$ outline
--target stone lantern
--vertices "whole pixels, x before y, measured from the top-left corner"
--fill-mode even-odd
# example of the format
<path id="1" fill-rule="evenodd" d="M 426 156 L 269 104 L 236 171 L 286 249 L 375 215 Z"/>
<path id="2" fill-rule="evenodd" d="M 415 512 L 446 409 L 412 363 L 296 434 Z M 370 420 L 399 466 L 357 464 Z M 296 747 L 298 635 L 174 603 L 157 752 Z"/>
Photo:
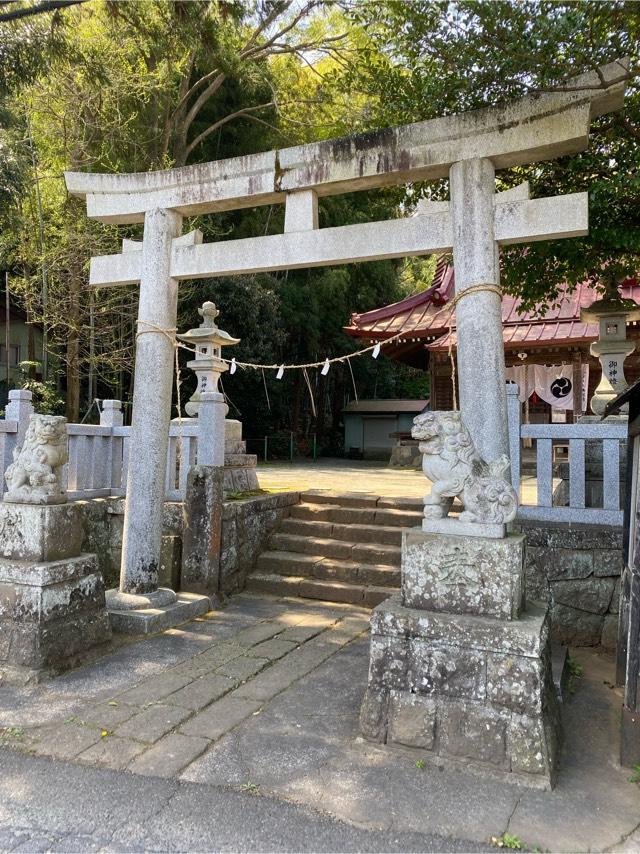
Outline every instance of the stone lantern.
<path id="1" fill-rule="evenodd" d="M 206 301 L 198 311 L 203 320 L 200 326 L 192 329 L 181 335 L 177 335 L 178 339 L 196 347 L 195 358 L 188 362 L 187 366 L 195 372 L 197 379 L 197 384 L 195 392 L 185 406 L 187 414 L 193 417 L 198 415 L 200 407 L 200 395 L 204 393 L 218 392 L 218 383 L 220 375 L 228 369 L 227 365 L 222 359 L 222 347 L 239 343 L 240 339 L 233 338 L 225 331 L 218 328 L 215 321 L 219 314 L 214 303 Z"/>
<path id="2" fill-rule="evenodd" d="M 626 357 L 635 351 L 636 343 L 626 338 L 626 323 L 640 318 L 640 308 L 634 301 L 621 298 L 615 283 L 611 282 L 607 286 L 604 297 L 596 301 L 588 308 L 581 310 L 581 321 L 586 322 L 598 321 L 599 325 L 599 339 L 590 346 L 591 354 L 599 358 L 602 366 L 602 377 L 590 402 L 591 409 L 595 415 L 601 416 L 607 404 L 627 388 L 623 365 Z"/>

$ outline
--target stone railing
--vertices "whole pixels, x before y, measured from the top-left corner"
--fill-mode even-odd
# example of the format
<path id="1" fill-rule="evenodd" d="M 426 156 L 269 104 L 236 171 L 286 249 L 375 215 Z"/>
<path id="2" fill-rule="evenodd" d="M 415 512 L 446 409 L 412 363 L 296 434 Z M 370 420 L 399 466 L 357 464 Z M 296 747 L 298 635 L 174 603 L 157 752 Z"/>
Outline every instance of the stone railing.
<path id="1" fill-rule="evenodd" d="M 519 519 L 546 522 L 562 522 L 621 526 L 623 521 L 623 509 L 621 505 L 620 473 L 624 468 L 625 441 L 627 437 L 627 427 L 624 421 L 578 423 L 572 424 L 521 424 L 517 384 L 507 384 L 507 394 L 512 484 L 520 493 Z M 535 472 L 529 478 L 521 472 L 522 442 L 527 438 L 535 441 Z M 594 489 L 587 489 L 588 474 L 585 462 L 587 458 L 599 459 L 599 472 L 597 476 L 601 485 L 597 499 L 593 499 Z M 568 472 L 568 489 L 562 481 L 565 474 L 554 460 L 554 446 L 563 446 L 563 451 L 568 451 L 567 463 L 561 463 Z"/>
<path id="2" fill-rule="evenodd" d="M 65 468 L 68 495 L 72 500 L 125 495 L 129 455 L 130 427 L 123 426 L 122 402 L 115 400 L 103 400 L 101 408 L 99 425 L 67 424 L 69 460 Z M 171 422 L 166 475 L 166 501 L 182 501 L 185 496 L 188 470 L 201 459 L 209 460 L 211 456 L 209 446 L 213 440 L 206 411 L 209 402 L 203 399 L 199 418 Z M 14 448 L 22 443 L 33 408 L 31 391 L 13 390 L 9 392 L 9 402 L 6 408 L 6 420 L 0 420 L 0 460 L 2 475 L 11 462 Z M 231 464 L 241 468 L 255 466 L 255 458 L 244 454 L 243 442 L 237 438 L 227 450 L 232 451 Z M 0 495 L 6 490 L 3 475 Z M 231 490 L 236 484 L 229 484 Z"/>

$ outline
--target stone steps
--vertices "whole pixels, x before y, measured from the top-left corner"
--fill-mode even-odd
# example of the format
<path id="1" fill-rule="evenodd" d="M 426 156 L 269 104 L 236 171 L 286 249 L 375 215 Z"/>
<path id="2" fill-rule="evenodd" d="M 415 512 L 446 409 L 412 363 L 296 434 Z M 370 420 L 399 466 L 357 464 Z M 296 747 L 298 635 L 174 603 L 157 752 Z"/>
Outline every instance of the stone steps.
<path id="1" fill-rule="evenodd" d="M 330 538 L 315 537 L 310 535 L 302 536 L 285 533 L 276 533 L 271 536 L 269 542 L 270 548 L 280 551 L 285 551 L 318 555 L 322 557 L 356 561 L 369 564 L 378 563 L 400 567 L 401 546 L 374 542 L 366 542 L 362 543 Z"/>
<path id="2" fill-rule="evenodd" d="M 422 512 L 391 508 L 367 508 L 341 507 L 330 504 L 319 504 L 303 503 L 292 507 L 291 518 L 312 521 L 326 521 L 339 524 L 355 524 L 406 527 L 413 527 L 421 524 Z"/>
<path id="3" fill-rule="evenodd" d="M 373 542 L 390 545 L 401 546 L 402 528 L 391 526 L 377 525 L 373 527 L 362 524 L 342 524 L 325 521 L 298 519 L 290 517 L 283 520 L 280 530 L 283 533 L 304 536 L 311 536 L 331 538 L 338 540 L 354 541 L 362 543 L 367 542 Z"/>
<path id="4" fill-rule="evenodd" d="M 278 574 L 288 576 L 303 576 L 317 578 L 323 580 L 334 580 L 346 583 L 371 584 L 400 587 L 400 568 L 383 564 L 364 564 L 346 560 L 327 558 L 317 555 L 272 550 L 264 552 L 259 556 L 256 566 L 256 571 L 268 574 Z"/>
<path id="5" fill-rule="evenodd" d="M 253 591 L 348 603 L 373 607 L 397 590 L 400 584 L 400 568 L 402 528 L 419 526 L 422 518 L 422 501 L 418 499 L 386 498 L 360 493 L 337 494 L 325 491 L 312 491 L 301 494 L 301 503 L 291 508 L 291 514 L 270 537 L 265 551 L 259 556 L 254 572 L 247 580 L 247 588 Z"/>
<path id="6" fill-rule="evenodd" d="M 325 581 L 303 577 L 255 573 L 248 578 L 247 589 L 253 592 L 259 592 L 282 596 L 290 596 L 359 605 L 372 608 L 386 599 L 395 592 L 397 588 L 363 586 L 335 581 Z"/>

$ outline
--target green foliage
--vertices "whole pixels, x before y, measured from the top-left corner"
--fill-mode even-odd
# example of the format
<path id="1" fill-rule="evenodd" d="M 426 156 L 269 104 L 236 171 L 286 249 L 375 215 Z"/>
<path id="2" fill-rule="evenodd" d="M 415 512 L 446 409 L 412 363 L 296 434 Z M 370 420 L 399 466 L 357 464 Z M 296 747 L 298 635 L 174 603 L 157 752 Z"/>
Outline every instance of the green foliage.
<path id="1" fill-rule="evenodd" d="M 524 847 L 522 841 L 515 835 L 505 832 L 501 836 L 495 837 L 491 837 L 491 844 L 499 848 L 507 848 L 513 850 L 520 850 Z"/>
<path id="2" fill-rule="evenodd" d="M 25 379 L 19 387 L 31 391 L 33 395 L 32 401 L 35 412 L 40 414 L 59 415 L 64 414 L 65 410 L 65 399 L 56 388 L 55 382 L 51 381 L 44 382 L 32 379 Z"/>
<path id="3" fill-rule="evenodd" d="M 594 119 L 588 152 L 502 172 L 499 177 L 504 189 L 528 179 L 534 197 L 584 191 L 589 192 L 590 230 L 588 237 L 531 244 L 524 253 L 518 246 L 503 249 L 504 286 L 522 296 L 526 307 L 556 296 L 557 286 L 565 280 L 571 284 L 588 279 L 601 285 L 603 266 L 619 281 L 638 272 L 640 248 L 640 94 L 637 79 L 640 50 L 640 5 L 627 2 L 590 3 L 576 2 L 477 2 L 455 2 L 382 0 L 350 6 L 350 21 L 367 35 L 367 48 L 351 66 L 335 70 L 336 86 L 370 95 L 369 126 L 403 123 L 491 105 L 500 105 L 526 94 L 561 89 L 566 78 L 629 55 L 632 62 L 624 111 Z M 417 193 L 444 199 L 448 190 L 445 181 L 407 191 L 407 203 L 414 202 Z"/>
<path id="4" fill-rule="evenodd" d="M 424 759 L 417 759 L 415 763 L 416 768 L 420 770 L 424 770 L 426 766 L 426 763 Z"/>
<path id="5" fill-rule="evenodd" d="M 573 677 L 578 678 L 582 677 L 584 669 L 582 665 L 572 656 L 567 656 L 567 667 L 569 674 Z"/>
<path id="6" fill-rule="evenodd" d="M 11 270 L 15 291 L 31 321 L 46 326 L 52 363 L 63 368 L 68 417 L 77 418 L 93 397 L 130 397 L 137 299 L 136 288 L 103 289 L 90 297 L 86 284 L 89 257 L 119 251 L 121 237 L 140 238 L 140 226 L 121 228 L 88 222 L 83 203 L 67 196 L 61 176 L 64 170 L 141 171 L 229 157 L 507 102 L 524 94 L 557 89 L 567 77 L 627 54 L 632 61 L 628 99 L 622 114 L 594 119 L 589 151 L 555 161 L 500 172 L 503 189 L 528 179 L 534 196 L 586 191 L 590 194 L 590 236 L 504 249 L 504 285 L 530 305 L 555 294 L 559 282 L 602 281 L 604 264 L 613 279 L 637 272 L 640 249 L 640 95 L 636 77 L 639 57 L 640 7 L 633 3 L 475 2 L 376 0 L 340 4 L 141 0 L 135 3 L 94 0 L 58 15 L 44 15 L 0 27 L 0 263 Z M 234 352 L 238 360 L 269 364 L 313 362 L 353 351 L 359 345 L 340 331 L 354 312 L 364 312 L 430 286 L 434 259 L 405 260 L 181 284 L 178 326 L 183 330 L 198 323 L 197 308 L 206 298 L 219 303 L 222 327 L 243 340 Z M 319 452 L 340 452 L 342 407 L 353 397 L 427 397 L 427 375 L 381 358 L 362 357 L 334 367 L 326 377 L 310 370 L 308 387 L 302 372 L 288 372 L 277 382 L 274 372 L 242 371 L 223 377 L 233 416 L 242 418 L 249 439 L 294 431 L 298 448 L 308 450 L 310 433 L 317 433 Z M 402 216 L 422 197 L 446 198 L 447 181 L 325 198 L 320 201 L 320 226 L 334 226 Z M 282 204 L 193 218 L 184 229 L 199 227 L 208 241 L 282 232 Z M 60 401 L 51 384 L 38 390 L 41 407 L 58 412 Z M 193 389 L 194 377 L 184 371 L 184 397 Z"/>
<path id="7" fill-rule="evenodd" d="M 632 772 L 629 778 L 628 777 L 629 782 L 638 784 L 640 781 L 640 764 L 635 764 L 632 769 Z"/>

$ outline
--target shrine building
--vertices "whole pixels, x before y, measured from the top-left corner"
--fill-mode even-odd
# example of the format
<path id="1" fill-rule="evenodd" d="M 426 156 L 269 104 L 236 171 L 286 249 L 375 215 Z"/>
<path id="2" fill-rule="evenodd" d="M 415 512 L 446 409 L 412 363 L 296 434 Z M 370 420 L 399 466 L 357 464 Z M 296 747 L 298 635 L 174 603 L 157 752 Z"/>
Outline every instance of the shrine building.
<path id="1" fill-rule="evenodd" d="M 525 420 L 534 423 L 546 423 L 552 420 L 572 422 L 577 416 L 590 412 L 588 402 L 600 380 L 602 368 L 599 359 L 590 354 L 590 345 L 599 338 L 598 323 L 581 321 L 581 312 L 602 296 L 591 284 L 583 281 L 570 291 L 566 285 L 558 287 L 559 294 L 566 292 L 554 305 L 542 305 L 531 311 L 520 311 L 521 299 L 505 293 L 502 302 L 502 317 L 507 379 L 518 382 L 526 409 Z M 447 307 L 455 292 L 454 270 L 451 264 L 440 258 L 431 287 L 391 305 L 352 316 L 350 324 L 343 330 L 366 345 L 382 342 L 384 355 L 430 373 L 430 407 L 434 410 L 449 410 L 453 408 L 452 363 L 456 348 L 455 310 L 452 317 L 450 339 L 450 313 Z M 636 350 L 626 360 L 624 366 L 626 380 L 630 384 L 640 378 L 640 351 Z M 635 278 L 626 280 L 620 288 L 621 296 L 640 305 L 640 282 Z M 634 342 L 640 340 L 640 321 L 633 320 L 627 323 L 627 337 Z M 385 341 L 404 330 L 406 334 L 385 345 Z M 573 394 L 572 389 L 581 389 L 582 393 Z"/>

